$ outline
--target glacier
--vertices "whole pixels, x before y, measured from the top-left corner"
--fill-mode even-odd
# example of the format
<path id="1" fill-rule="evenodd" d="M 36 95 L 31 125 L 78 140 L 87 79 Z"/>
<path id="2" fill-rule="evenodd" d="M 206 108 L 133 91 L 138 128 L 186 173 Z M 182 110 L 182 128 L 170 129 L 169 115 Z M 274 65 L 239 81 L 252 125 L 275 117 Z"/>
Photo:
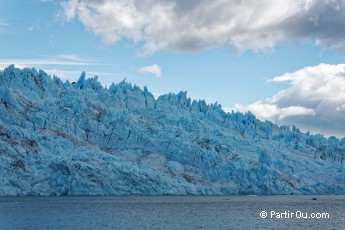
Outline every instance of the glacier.
<path id="1" fill-rule="evenodd" d="M 97 77 L 87 78 L 84 71 L 77 82 L 64 82 L 57 77 L 48 75 L 44 71 L 31 68 L 18 69 L 12 65 L 0 72 L 0 196 L 54 195 L 146 195 L 185 194 L 208 195 L 243 194 L 345 194 L 345 138 L 325 137 L 317 134 L 303 133 L 294 126 L 278 126 L 269 121 L 260 121 L 251 113 L 225 112 L 218 103 L 208 104 L 203 100 L 191 100 L 185 92 L 163 95 L 155 99 L 146 87 L 142 88 L 125 81 L 104 88 L 99 82 Z"/>

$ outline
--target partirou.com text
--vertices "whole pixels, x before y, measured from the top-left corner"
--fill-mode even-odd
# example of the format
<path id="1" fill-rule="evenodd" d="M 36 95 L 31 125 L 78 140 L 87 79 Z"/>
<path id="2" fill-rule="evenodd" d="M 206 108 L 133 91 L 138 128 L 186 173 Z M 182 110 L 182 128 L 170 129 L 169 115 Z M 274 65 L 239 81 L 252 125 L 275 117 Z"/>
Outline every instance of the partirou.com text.
<path id="1" fill-rule="evenodd" d="M 285 211 L 281 212 L 270 210 L 272 211 L 261 211 L 260 214 L 259 214 L 261 218 L 282 219 L 294 219 L 292 218 L 301 219 L 329 219 L 330 217 L 329 213 L 310 213 L 299 211 L 289 212 L 291 211 Z"/>

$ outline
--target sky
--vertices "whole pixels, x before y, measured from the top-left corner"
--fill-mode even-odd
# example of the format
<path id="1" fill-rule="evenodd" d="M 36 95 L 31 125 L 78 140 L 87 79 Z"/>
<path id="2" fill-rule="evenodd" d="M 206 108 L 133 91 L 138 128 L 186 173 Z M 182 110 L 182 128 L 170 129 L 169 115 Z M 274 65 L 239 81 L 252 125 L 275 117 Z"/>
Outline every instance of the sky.
<path id="1" fill-rule="evenodd" d="M 105 86 L 125 80 L 141 87 L 147 86 L 156 98 L 162 94 L 186 91 L 191 99 L 205 99 L 207 103 L 219 102 L 226 111 L 250 111 L 262 120 L 270 120 L 281 125 L 295 125 L 305 132 L 320 133 L 326 136 L 345 137 L 345 1 L 335 0 L 211 0 L 68 0 L 64 1 L 44 0 L 0 0 L 0 69 L 14 63 L 18 68 L 31 67 L 42 69 L 49 74 L 54 74 L 65 80 L 74 81 L 78 79 L 82 71 L 86 71 L 88 77 L 98 76 L 101 83 Z"/>

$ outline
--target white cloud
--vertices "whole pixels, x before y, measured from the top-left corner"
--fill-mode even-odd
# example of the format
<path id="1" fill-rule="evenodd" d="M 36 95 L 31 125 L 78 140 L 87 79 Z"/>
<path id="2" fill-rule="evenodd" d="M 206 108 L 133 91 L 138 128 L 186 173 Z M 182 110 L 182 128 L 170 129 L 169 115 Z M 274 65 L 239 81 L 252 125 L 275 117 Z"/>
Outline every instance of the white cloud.
<path id="1" fill-rule="evenodd" d="M 156 64 L 153 64 L 153 65 L 142 67 L 138 69 L 138 72 L 141 73 L 147 73 L 157 76 L 155 77 L 160 77 L 162 71 L 160 66 Z"/>
<path id="2" fill-rule="evenodd" d="M 290 107 L 282 108 L 280 109 L 280 113 L 278 119 L 281 120 L 282 120 L 288 117 L 297 116 L 314 116 L 315 114 L 315 113 L 314 109 L 309 108 L 305 108 L 301 106 L 288 106 Z"/>
<path id="3" fill-rule="evenodd" d="M 236 108 L 243 112 L 248 110 L 254 113 L 258 118 L 271 120 L 279 124 L 284 124 L 295 125 L 305 131 L 309 130 L 313 132 L 329 135 L 345 136 L 345 69 L 345 64 L 332 65 L 326 64 L 322 64 L 312 67 L 307 67 L 292 73 L 287 73 L 281 76 L 273 78 L 270 82 L 280 82 L 287 81 L 291 83 L 290 87 L 280 91 L 271 97 L 246 106 L 237 104 Z"/>
<path id="4" fill-rule="evenodd" d="M 16 59 L 17 58 L 11 59 L 0 59 L 0 68 L 5 68 L 13 64 L 17 67 L 20 68 L 28 67 L 43 68 L 43 69 L 48 67 L 50 68 L 53 66 L 79 66 L 102 65 L 110 65 L 104 63 L 98 62 L 94 60 L 83 59 L 78 56 L 79 55 L 71 54 L 60 54 L 62 55 L 58 55 L 47 57 L 36 59 L 38 58 L 24 59 L 20 59 L 22 58 Z"/>
<path id="5" fill-rule="evenodd" d="M 341 0 L 249 0 L 187 0 L 122 0 L 118 1 L 106 0 L 70 0 L 62 4 L 64 16 L 69 21 L 76 17 L 83 24 L 88 31 L 100 37 L 107 44 L 114 43 L 123 38 L 144 42 L 144 53 L 149 54 L 159 50 L 193 51 L 218 46 L 227 46 L 234 47 L 240 51 L 248 49 L 257 50 L 264 50 L 271 49 L 280 42 L 289 42 L 313 40 L 318 45 L 333 48 L 345 48 L 345 43 L 344 39 L 345 31 L 338 28 L 345 28 L 345 3 Z"/>
<path id="6" fill-rule="evenodd" d="M 10 65 L 14 64 L 16 68 L 36 68 L 44 70 L 47 74 L 51 75 L 55 75 L 62 79 L 63 81 L 68 80 L 72 82 L 77 80 L 80 76 L 81 72 L 96 66 L 114 66 L 116 65 L 100 62 L 96 60 L 84 59 L 75 54 L 59 54 L 61 55 L 47 56 L 44 58 L 34 59 L 36 58 L 28 59 L 0 59 L 0 71 L 6 68 Z M 87 75 L 91 77 L 98 75 L 100 83 L 106 86 L 114 82 L 114 78 L 121 79 L 121 80 L 127 75 L 124 73 L 87 71 Z"/>
<path id="7" fill-rule="evenodd" d="M 6 67 L 12 64 L 14 64 L 18 66 L 27 67 L 37 67 L 51 65 L 57 65 L 78 66 L 87 65 L 90 63 L 86 62 L 80 62 L 64 60 L 50 59 L 52 60 L 44 59 L 0 59 L 0 65 Z"/>

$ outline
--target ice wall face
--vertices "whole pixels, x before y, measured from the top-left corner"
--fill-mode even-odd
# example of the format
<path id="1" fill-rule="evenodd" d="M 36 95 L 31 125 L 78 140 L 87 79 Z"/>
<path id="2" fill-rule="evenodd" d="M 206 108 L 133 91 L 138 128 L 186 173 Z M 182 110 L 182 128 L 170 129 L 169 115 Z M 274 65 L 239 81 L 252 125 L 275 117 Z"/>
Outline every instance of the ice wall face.
<path id="1" fill-rule="evenodd" d="M 303 134 L 295 127 L 277 126 L 270 122 L 261 122 L 250 113 L 225 113 L 218 104 L 207 105 L 204 101 L 193 101 L 184 93 L 163 95 L 156 100 L 147 88 L 141 89 L 124 81 L 112 85 L 107 89 L 102 87 L 96 77 L 87 79 L 84 72 L 76 83 L 62 82 L 59 78 L 47 76 L 45 72 L 32 69 L 17 69 L 11 66 L 0 73 L 0 195 L 113 195 L 136 194 L 314 194 L 318 193 L 345 194 L 345 139 L 339 140 L 333 137 L 326 139 L 319 135 Z"/>

